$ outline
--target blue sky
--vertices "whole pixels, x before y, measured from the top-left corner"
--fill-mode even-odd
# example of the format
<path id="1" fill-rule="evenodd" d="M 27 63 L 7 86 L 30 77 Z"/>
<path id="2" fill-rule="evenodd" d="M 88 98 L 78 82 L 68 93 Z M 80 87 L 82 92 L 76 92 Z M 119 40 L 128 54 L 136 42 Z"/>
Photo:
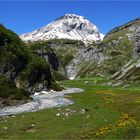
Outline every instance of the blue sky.
<path id="1" fill-rule="evenodd" d="M 49 23 L 53 20 L 60 16 L 61 16 L 67 13 L 71 13 L 81 15 L 87 18 L 88 19 L 98 27 L 101 32 L 105 34 L 111 29 L 117 26 L 125 23 L 130 20 L 140 17 L 140 1 L 87 1 L 82 1 L 78 0 L 78 1 L 71 0 L 73 1 L 66 0 L 60 1 L 55 1 L 4 1 L 0 1 L 0 22 L 8 28 L 19 34 L 32 31 L 33 30 L 43 26 Z"/>

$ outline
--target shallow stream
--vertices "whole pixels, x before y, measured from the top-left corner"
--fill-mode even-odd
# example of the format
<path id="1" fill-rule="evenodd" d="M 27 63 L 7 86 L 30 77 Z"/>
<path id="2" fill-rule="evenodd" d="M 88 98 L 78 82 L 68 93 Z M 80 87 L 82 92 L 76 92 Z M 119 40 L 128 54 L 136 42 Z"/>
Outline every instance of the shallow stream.
<path id="1" fill-rule="evenodd" d="M 72 93 L 78 93 L 83 91 L 82 89 L 78 88 L 68 88 L 62 91 L 56 92 L 57 91 L 53 91 L 45 92 L 47 91 L 36 92 L 35 94 L 31 96 L 33 99 L 34 100 L 27 103 L 20 105 L 9 107 L 5 107 L 1 109 L 0 110 L 0 116 L 10 115 L 15 114 L 17 114 L 25 112 L 32 112 L 40 110 L 47 108 L 57 107 L 71 105 L 69 104 L 73 104 L 73 101 L 64 97 L 64 95 Z"/>

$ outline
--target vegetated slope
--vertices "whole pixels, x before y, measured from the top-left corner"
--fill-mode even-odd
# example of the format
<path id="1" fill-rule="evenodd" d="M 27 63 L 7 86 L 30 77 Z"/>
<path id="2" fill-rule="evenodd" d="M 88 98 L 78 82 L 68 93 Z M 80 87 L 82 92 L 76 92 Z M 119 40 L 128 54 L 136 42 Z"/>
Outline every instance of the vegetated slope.
<path id="1" fill-rule="evenodd" d="M 6 29 L 4 26 L 0 25 L 0 77 L 1 83 L 3 83 L 0 87 L 1 91 L 0 92 L 0 96 L 1 98 L 5 97 L 7 98 L 15 95 L 15 98 L 20 98 L 19 96 L 26 95 L 24 96 L 29 95 L 28 92 L 33 93 L 36 91 L 39 91 L 43 89 L 58 88 L 58 87 L 53 78 L 51 74 L 49 63 L 41 58 L 36 54 L 32 52 L 32 50 L 25 45 L 18 36 L 10 30 Z M 24 90 L 28 91 L 27 93 L 22 90 Z M 18 86 L 19 90 L 17 88 Z"/>
<path id="2" fill-rule="evenodd" d="M 80 40 L 86 43 L 90 42 L 90 43 L 94 41 L 100 41 L 103 39 L 104 35 L 100 33 L 97 27 L 88 20 L 82 16 L 80 16 L 73 14 L 67 14 L 65 15 L 60 17 L 55 20 L 49 24 L 41 28 L 30 33 L 26 33 L 22 35 L 20 35 L 21 39 L 25 41 L 37 41 L 53 39 L 67 39 L 76 40 Z"/>
<path id="3" fill-rule="evenodd" d="M 140 53 L 139 55 L 140 51 L 140 19 L 135 19 L 137 20 L 134 20 L 128 23 L 123 26 L 120 27 L 120 29 L 123 28 L 127 31 L 126 32 L 123 38 L 124 38 L 123 41 L 126 37 L 127 41 L 126 44 L 130 44 L 128 45 L 126 45 L 124 49 L 125 49 L 124 52 L 128 54 L 125 54 L 125 56 L 130 56 L 125 62 L 123 66 L 113 75 L 113 78 L 116 78 L 118 80 L 125 79 L 129 79 L 133 81 L 139 81 L 140 77 L 139 75 L 140 73 L 140 65 L 139 67 L 140 59 Z M 125 59 L 121 60 L 124 61 L 124 60 Z M 109 34 L 111 34 L 110 32 Z"/>
<path id="4" fill-rule="evenodd" d="M 112 30 L 107 34 L 102 42 L 98 44 L 95 44 L 95 43 L 91 45 L 83 51 L 80 51 L 78 55 L 77 54 L 70 64 L 73 68 L 76 64 L 79 70 L 78 71 L 76 76 L 75 77 L 88 75 L 91 74 L 105 75 L 112 76 L 113 79 L 128 79 L 135 80 L 139 79 L 139 62 L 140 42 L 140 19 L 136 19 L 136 20 L 131 21 L 124 25 L 116 28 Z M 80 64 L 80 68 L 79 68 L 79 64 Z"/>
<path id="5" fill-rule="evenodd" d="M 112 74 L 113 74 L 122 68 L 130 59 L 134 58 L 134 59 L 139 56 L 139 49 L 137 45 L 136 46 L 140 33 L 139 35 L 140 27 L 140 20 L 138 19 L 136 19 L 122 26 L 116 28 L 110 31 L 106 36 L 102 44 L 103 45 L 105 49 L 104 50 L 104 54 L 106 57 L 105 62 L 107 62 L 106 67 L 109 68 L 109 72 Z"/>

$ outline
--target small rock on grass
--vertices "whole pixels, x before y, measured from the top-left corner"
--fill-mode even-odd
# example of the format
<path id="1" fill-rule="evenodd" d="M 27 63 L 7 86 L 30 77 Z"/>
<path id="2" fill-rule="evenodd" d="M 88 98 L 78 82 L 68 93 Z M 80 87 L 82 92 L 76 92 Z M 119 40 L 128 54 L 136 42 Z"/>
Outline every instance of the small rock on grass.
<path id="1" fill-rule="evenodd" d="M 68 117 L 69 113 L 65 113 L 65 116 Z"/>
<path id="2" fill-rule="evenodd" d="M 60 116 L 60 113 L 57 113 L 56 116 Z"/>
<path id="3" fill-rule="evenodd" d="M 84 114 L 84 113 L 89 111 L 89 109 L 87 109 L 83 108 L 80 112 L 80 113 Z"/>
<path id="4" fill-rule="evenodd" d="M 89 81 L 85 81 L 84 84 L 89 84 Z"/>
<path id="5" fill-rule="evenodd" d="M 8 127 L 3 127 L 3 129 L 4 131 L 8 129 Z"/>
<path id="6" fill-rule="evenodd" d="M 70 111 L 72 109 L 67 108 L 66 111 Z"/>
<path id="7" fill-rule="evenodd" d="M 34 124 L 30 125 L 33 127 L 36 125 Z"/>
<path id="8" fill-rule="evenodd" d="M 86 117 L 87 119 L 90 118 L 90 115 L 87 115 Z"/>

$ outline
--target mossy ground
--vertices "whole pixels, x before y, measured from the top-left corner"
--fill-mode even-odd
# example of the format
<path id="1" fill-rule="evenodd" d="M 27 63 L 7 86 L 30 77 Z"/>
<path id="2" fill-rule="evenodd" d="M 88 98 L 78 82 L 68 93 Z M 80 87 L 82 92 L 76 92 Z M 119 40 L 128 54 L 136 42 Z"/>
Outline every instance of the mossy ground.
<path id="1" fill-rule="evenodd" d="M 109 139 L 107 138 L 116 139 L 140 139 L 140 113 L 139 109 L 140 99 L 140 88 L 135 86 L 126 88 L 105 86 L 101 84 L 106 80 L 100 77 L 91 77 L 89 78 L 83 78 L 78 80 L 66 81 L 61 82 L 61 85 L 68 87 L 78 87 L 84 89 L 85 91 L 81 93 L 67 95 L 67 99 L 68 98 L 72 99 L 75 103 L 72 105 L 65 107 L 49 109 L 45 109 L 40 111 L 29 113 L 25 113 L 17 115 L 14 117 L 4 118 L 0 117 L 0 138 L 3 139 L 48 139 L 83 139 L 81 138 L 88 139 L 95 139 L 93 138 L 99 139 L 104 138 Z M 75 111 L 68 115 L 66 115 L 69 109 Z M 90 82 L 88 84 L 84 84 L 85 80 Z M 83 108 L 86 111 L 82 112 Z M 55 114 L 61 114 L 59 115 Z"/>

